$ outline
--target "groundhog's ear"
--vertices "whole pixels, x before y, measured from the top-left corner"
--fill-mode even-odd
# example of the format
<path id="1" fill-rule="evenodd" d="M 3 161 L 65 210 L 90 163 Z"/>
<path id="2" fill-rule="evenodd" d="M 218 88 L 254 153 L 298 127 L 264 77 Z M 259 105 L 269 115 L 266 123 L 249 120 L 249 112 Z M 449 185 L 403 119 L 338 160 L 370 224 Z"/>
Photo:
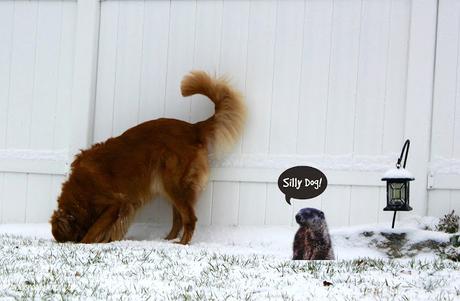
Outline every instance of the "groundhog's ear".
<path id="1" fill-rule="evenodd" d="M 321 211 L 320 213 L 320 217 L 323 218 L 324 218 L 325 214 L 324 216 L 324 212 Z"/>

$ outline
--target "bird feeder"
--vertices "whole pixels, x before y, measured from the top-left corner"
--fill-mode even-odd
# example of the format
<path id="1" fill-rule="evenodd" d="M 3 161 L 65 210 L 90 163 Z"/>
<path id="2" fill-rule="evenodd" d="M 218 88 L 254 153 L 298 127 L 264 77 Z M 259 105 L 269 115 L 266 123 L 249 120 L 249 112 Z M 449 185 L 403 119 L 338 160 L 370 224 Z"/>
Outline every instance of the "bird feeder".
<path id="1" fill-rule="evenodd" d="M 394 228 L 395 220 L 397 211 L 411 211 L 412 209 L 409 204 L 410 190 L 410 182 L 415 179 L 409 171 L 405 169 L 410 144 L 410 140 L 406 140 L 400 155 L 396 164 L 396 168 L 388 170 L 383 176 L 382 181 L 386 181 L 387 202 L 386 207 L 382 210 L 387 211 L 394 211 L 393 219 L 392 224 L 392 228 Z M 401 163 L 404 153 L 404 162 L 401 169 Z"/>

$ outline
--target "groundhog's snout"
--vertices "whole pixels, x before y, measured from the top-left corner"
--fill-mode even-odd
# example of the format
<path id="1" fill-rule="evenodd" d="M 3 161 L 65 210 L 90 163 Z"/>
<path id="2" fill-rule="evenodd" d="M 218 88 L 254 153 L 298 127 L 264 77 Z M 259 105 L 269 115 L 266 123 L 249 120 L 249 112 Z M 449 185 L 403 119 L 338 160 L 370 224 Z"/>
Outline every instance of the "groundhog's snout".
<path id="1" fill-rule="evenodd" d="M 297 214 L 296 214 L 295 218 L 297 223 L 300 223 L 301 221 L 301 217 L 299 213 Z"/>

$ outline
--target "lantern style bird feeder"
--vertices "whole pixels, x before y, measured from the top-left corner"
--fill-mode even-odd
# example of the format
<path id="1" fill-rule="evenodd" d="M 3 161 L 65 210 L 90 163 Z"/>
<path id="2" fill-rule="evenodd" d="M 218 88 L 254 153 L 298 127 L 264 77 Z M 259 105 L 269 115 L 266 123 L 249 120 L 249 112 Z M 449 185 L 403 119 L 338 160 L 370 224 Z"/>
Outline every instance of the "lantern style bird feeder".
<path id="1" fill-rule="evenodd" d="M 387 206 L 382 210 L 387 211 L 394 211 L 393 219 L 392 224 L 392 228 L 394 228 L 395 220 L 397 211 L 411 211 L 412 209 L 409 205 L 409 195 L 410 181 L 413 181 L 415 179 L 408 170 L 405 169 L 410 144 L 410 140 L 406 140 L 400 155 L 397 162 L 395 169 L 391 169 L 386 172 L 381 180 L 387 182 Z M 401 169 L 401 162 L 405 152 L 404 161 Z"/>

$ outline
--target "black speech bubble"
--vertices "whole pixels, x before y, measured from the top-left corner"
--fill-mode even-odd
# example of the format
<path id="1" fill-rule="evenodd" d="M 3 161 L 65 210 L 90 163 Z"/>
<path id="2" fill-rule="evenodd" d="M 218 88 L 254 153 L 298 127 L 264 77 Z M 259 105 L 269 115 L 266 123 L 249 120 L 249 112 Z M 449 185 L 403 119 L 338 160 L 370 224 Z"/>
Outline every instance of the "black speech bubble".
<path id="1" fill-rule="evenodd" d="M 278 186 L 285 196 L 286 202 L 291 206 L 290 198 L 300 199 L 310 199 L 318 196 L 325 191 L 328 183 L 325 174 L 316 168 L 308 166 L 296 166 L 286 170 L 278 177 Z"/>

